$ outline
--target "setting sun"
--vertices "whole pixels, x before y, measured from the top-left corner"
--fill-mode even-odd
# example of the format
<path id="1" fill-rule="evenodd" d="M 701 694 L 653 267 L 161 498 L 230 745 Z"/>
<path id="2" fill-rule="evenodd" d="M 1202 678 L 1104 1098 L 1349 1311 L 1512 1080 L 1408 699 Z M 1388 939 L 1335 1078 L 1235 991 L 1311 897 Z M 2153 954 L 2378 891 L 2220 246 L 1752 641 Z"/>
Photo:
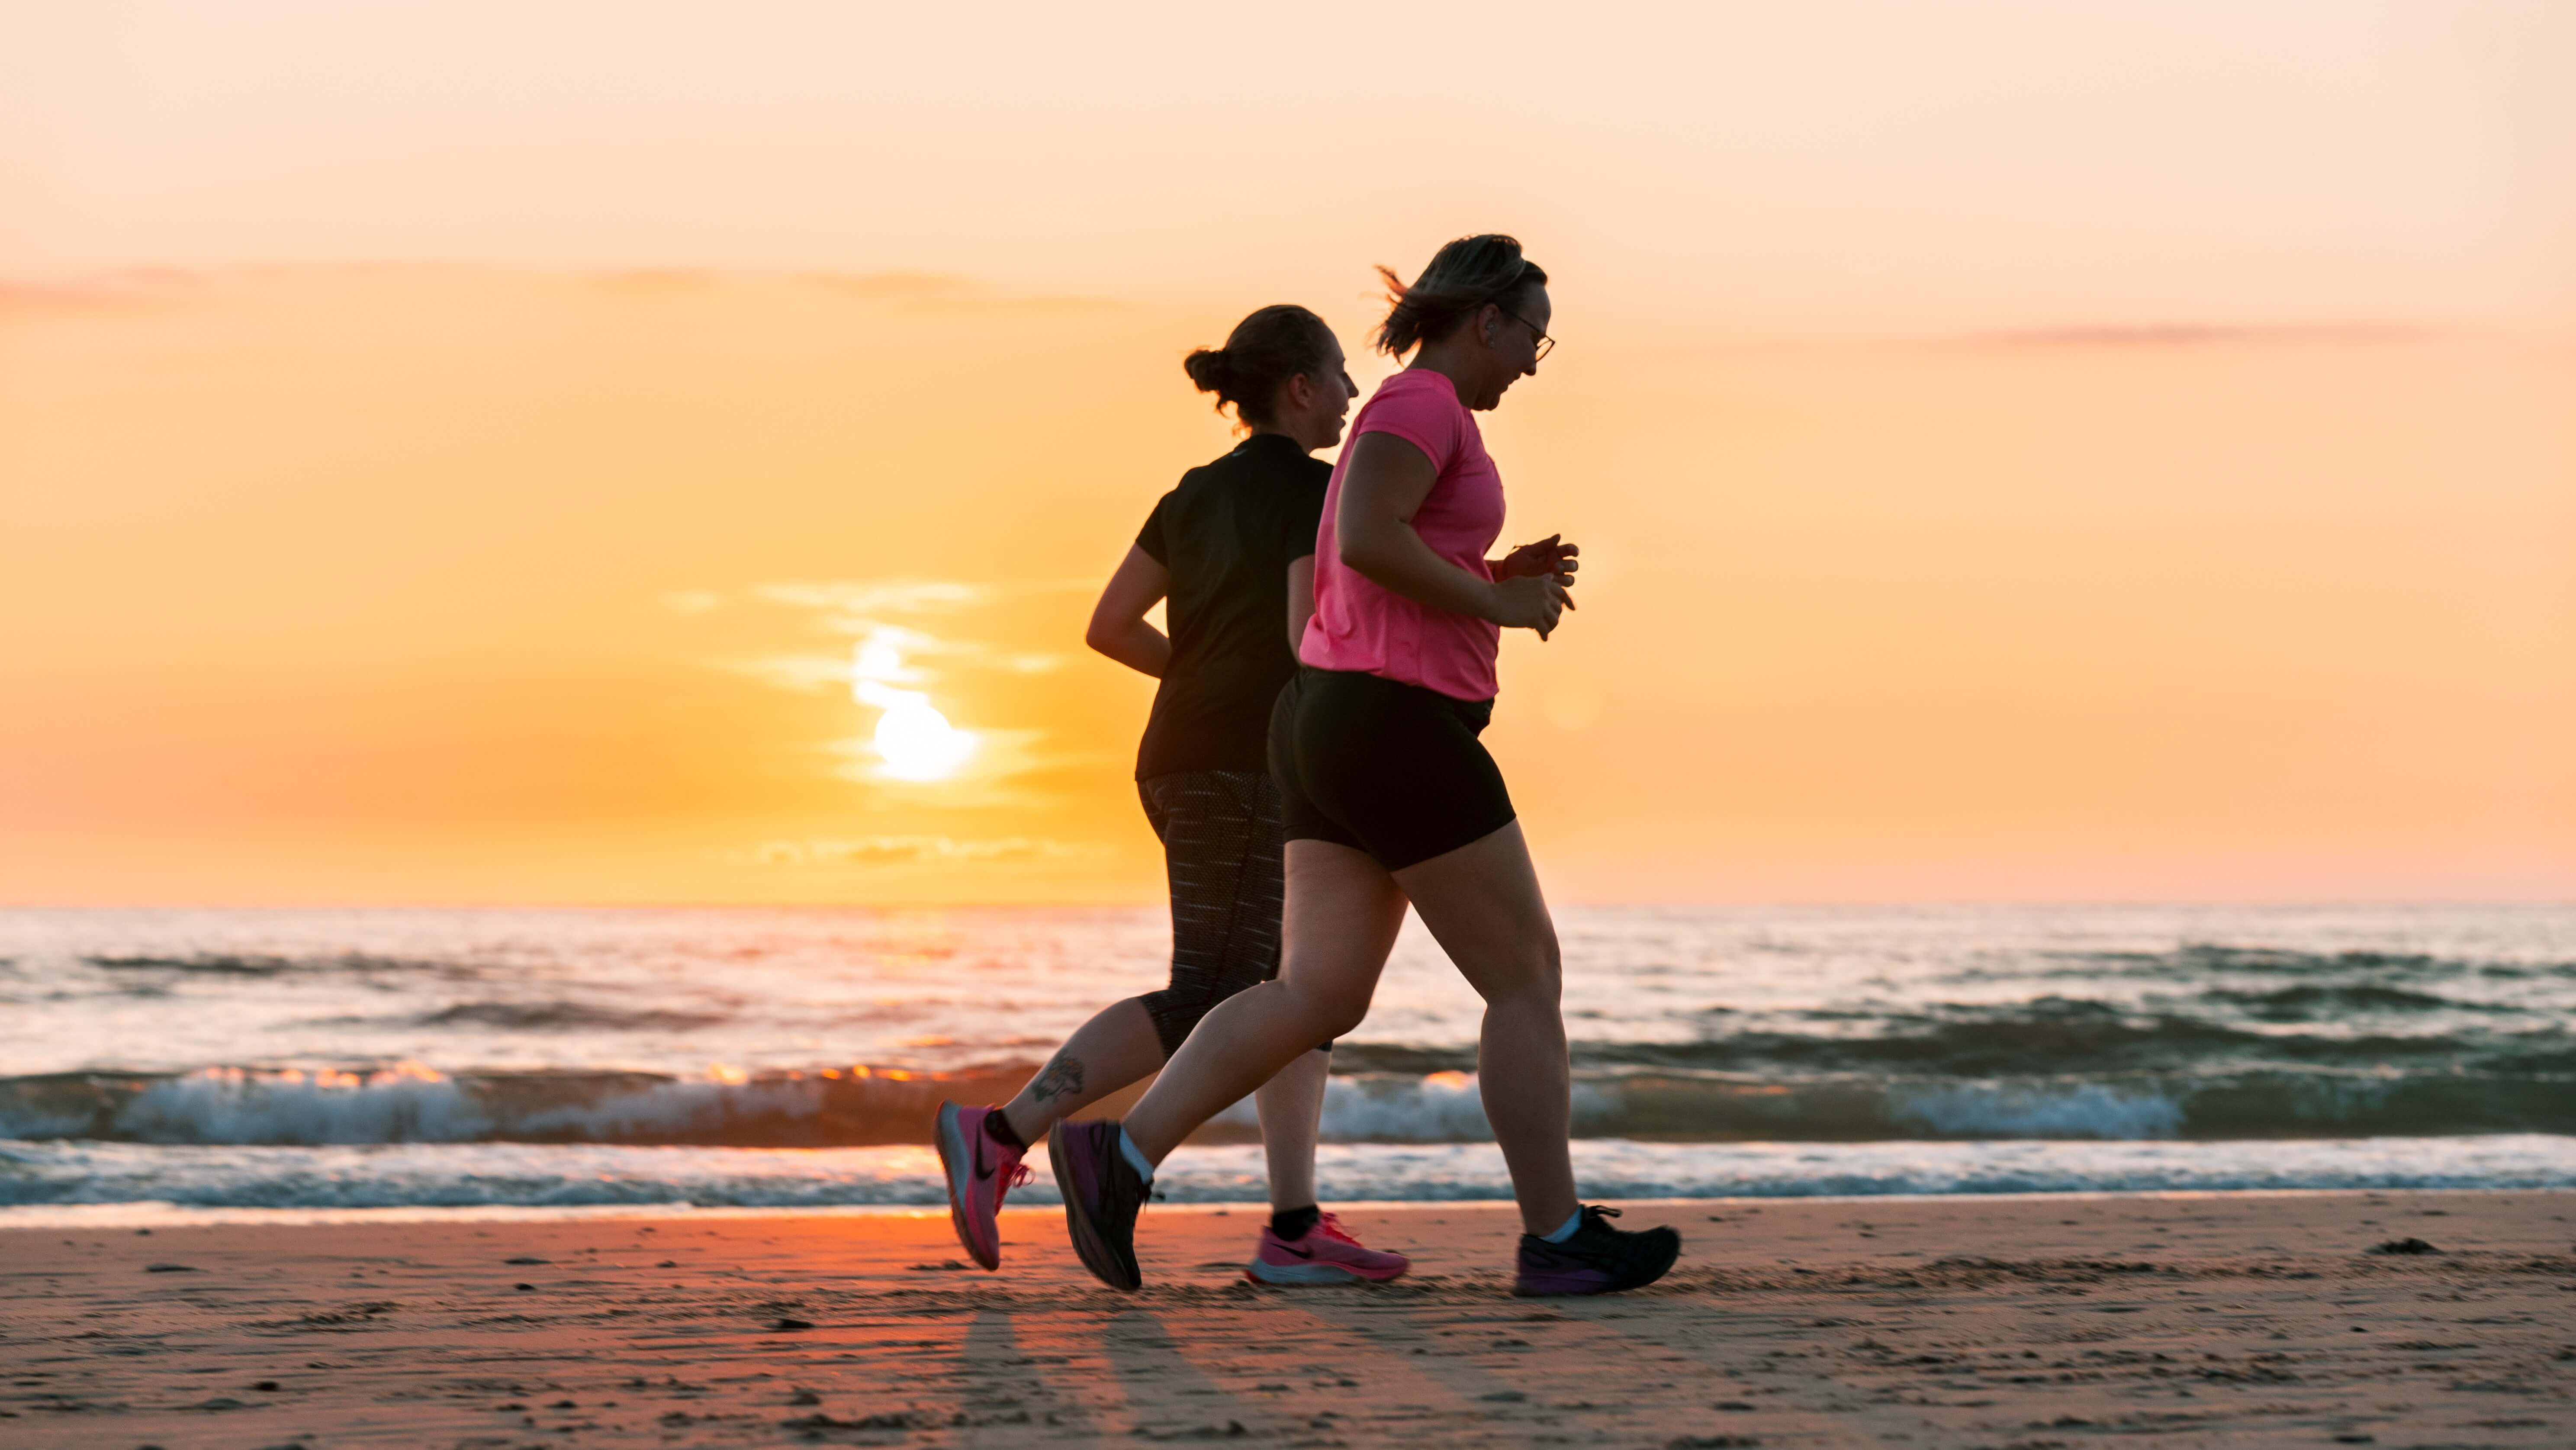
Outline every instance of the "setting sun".
<path id="1" fill-rule="evenodd" d="M 853 648 L 853 696 L 859 704 L 880 710 L 871 741 L 881 763 L 876 773 L 884 778 L 909 782 L 933 782 L 950 778 L 974 753 L 979 742 L 973 733 L 956 728 L 922 691 L 896 688 L 887 681 L 910 678 L 902 663 L 901 631 L 880 628 Z"/>
<path id="2" fill-rule="evenodd" d="M 891 691 L 873 734 L 873 744 L 884 762 L 883 773 L 892 778 L 910 781 L 934 781 L 949 778 L 972 755 L 977 741 L 972 733 L 956 729 L 925 697 L 913 692 Z"/>

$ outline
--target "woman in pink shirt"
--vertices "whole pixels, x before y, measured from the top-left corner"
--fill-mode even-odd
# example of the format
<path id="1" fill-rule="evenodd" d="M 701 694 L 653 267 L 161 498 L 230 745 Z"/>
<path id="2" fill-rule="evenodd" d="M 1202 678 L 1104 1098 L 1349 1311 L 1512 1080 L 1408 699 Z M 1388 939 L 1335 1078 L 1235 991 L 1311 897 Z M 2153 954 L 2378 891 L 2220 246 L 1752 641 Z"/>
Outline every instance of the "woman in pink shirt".
<path id="1" fill-rule="evenodd" d="M 1156 1165 L 1193 1130 L 1318 1042 L 1348 1033 L 1362 1020 L 1409 903 L 1487 1004 L 1479 1048 L 1480 1088 L 1523 1213 L 1516 1291 L 1525 1294 L 1609 1293 L 1653 1282 L 1680 1249 L 1673 1229 L 1624 1232 L 1606 1222 L 1617 1211 L 1580 1204 L 1571 1167 L 1569 1081 L 1557 938 L 1502 776 L 1477 738 L 1492 713 L 1499 629 L 1530 628 L 1546 639 L 1571 603 L 1575 548 L 1554 537 L 1487 560 L 1504 518 L 1503 488 L 1472 413 L 1491 410 L 1552 346 L 1546 275 L 1509 236 L 1485 235 L 1450 242 L 1409 288 L 1387 273 L 1394 304 L 1377 337 L 1389 354 L 1415 356 L 1362 407 L 1329 486 L 1316 545 L 1315 611 L 1299 646 L 1300 670 L 1273 710 L 1268 749 L 1285 816 L 1287 895 L 1280 976 L 1236 995 L 1204 1017 L 1124 1123 L 1058 1123 L 1049 1142 L 1076 1252 L 1112 1288 L 1140 1286 L 1132 1235 Z"/>

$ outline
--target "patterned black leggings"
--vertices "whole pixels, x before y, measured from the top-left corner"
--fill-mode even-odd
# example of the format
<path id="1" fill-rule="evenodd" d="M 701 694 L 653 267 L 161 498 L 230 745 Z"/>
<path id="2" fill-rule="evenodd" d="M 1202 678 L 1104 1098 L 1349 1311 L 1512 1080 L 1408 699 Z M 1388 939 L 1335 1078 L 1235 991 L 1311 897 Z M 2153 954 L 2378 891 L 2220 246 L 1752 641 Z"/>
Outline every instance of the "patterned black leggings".
<path id="1" fill-rule="evenodd" d="M 1247 987 L 1276 978 L 1279 964 L 1284 877 L 1281 796 L 1268 772 L 1195 771 L 1154 776 L 1138 783 L 1146 816 L 1165 847 L 1173 932 L 1170 985 L 1142 996 L 1167 1059 L 1211 1008 Z"/>

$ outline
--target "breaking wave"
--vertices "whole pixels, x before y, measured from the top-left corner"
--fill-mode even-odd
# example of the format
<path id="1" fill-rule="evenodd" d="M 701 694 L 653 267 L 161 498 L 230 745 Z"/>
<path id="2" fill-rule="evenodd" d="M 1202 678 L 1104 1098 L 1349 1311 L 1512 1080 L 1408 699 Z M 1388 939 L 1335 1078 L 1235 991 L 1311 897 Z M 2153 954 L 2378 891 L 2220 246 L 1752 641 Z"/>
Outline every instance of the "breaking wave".
<path id="1" fill-rule="evenodd" d="M 943 1074 L 866 1068 L 688 1077 L 639 1072 L 444 1073 L 409 1064 L 364 1073 L 213 1069 L 181 1074 L 79 1073 L 0 1079 L 0 1137 L 172 1144 L 298 1145 L 496 1142 L 818 1148 L 921 1143 L 940 1101 L 1000 1102 L 1026 1081 L 1026 1066 Z M 1995 1138 L 2140 1140 L 2576 1131 L 2576 1081 L 2563 1074 L 2509 1074 L 2435 1070 L 2273 1069 L 2225 1072 L 1976 1077 L 1858 1073 L 1787 1078 L 1690 1070 L 1580 1070 L 1572 1091 L 1577 1136 L 1708 1142 Z M 1473 1075 L 1446 1069 L 1425 1074 L 1366 1072 L 1333 1077 L 1327 1091 L 1322 1135 L 1335 1143 L 1483 1142 L 1492 1138 Z M 1201 1141 L 1254 1141 L 1259 1128 L 1248 1100 L 1204 1128 Z"/>
<path id="2" fill-rule="evenodd" d="M 2197 942 L 2164 951 L 2061 951 L 2044 954 L 2066 964 L 2070 975 L 2094 978 L 2110 973 L 2178 982 L 2200 981 L 2219 974 L 2299 976 L 2360 973 L 2428 977 L 2471 975 L 2506 978 L 2576 977 L 2576 962 L 2495 960 L 2424 953 L 2353 950 L 2331 952 Z"/>
<path id="3" fill-rule="evenodd" d="M 0 1074 L 0 1203 L 148 1201 L 283 1206 L 937 1203 L 938 1178 L 922 1148 L 939 1101 L 999 1101 L 1100 1001 L 1160 982 L 1169 940 L 1161 910 L 965 912 L 715 911 L 0 912 L 0 1007 L 12 1046 Z M 2535 1183 L 2576 1161 L 2576 908 L 2296 908 L 2122 907 L 2097 910 L 1568 908 L 1563 917 L 1576 1153 L 1587 1188 L 1609 1195 Z M 1478 1002 L 1411 927 L 1362 1039 L 1338 1044 L 1324 1110 L 1326 1175 L 1337 1197 L 1492 1197 L 1504 1182 L 1475 1077 Z M 1241 1103 L 1204 1128 L 1163 1190 L 1185 1200 L 1261 1197 L 1255 1114 Z"/>
<path id="4" fill-rule="evenodd" d="M 143 1219 L 177 1210 L 709 1208 L 823 1209 L 872 1205 L 935 1207 L 945 1196 L 936 1154 L 921 1146 L 781 1152 L 718 1148 L 492 1144 L 365 1147 L 150 1147 L 108 1143 L 0 1143 L 0 1224 L 42 1221 L 94 1205 Z M 2525 1135 L 2454 1138 L 2360 1138 L 2212 1145 L 2043 1141 L 1685 1144 L 1593 1139 L 1574 1143 L 1574 1168 L 1588 1195 L 1611 1199 L 2170 1191 L 2576 1187 L 2576 1137 Z M 1318 1186 L 1324 1202 L 1508 1200 L 1510 1180 L 1494 1144 L 1327 1145 L 1318 1152 Z M 1259 1204 L 1268 1196 L 1261 1149 L 1239 1146 L 1185 1146 L 1162 1165 L 1155 1188 L 1172 1202 Z M 1044 1167 L 1011 1201 L 1034 1207 L 1058 1201 Z"/>
<path id="5" fill-rule="evenodd" d="M 90 967 L 116 972 L 155 972 L 173 975 L 225 978 L 271 978 L 324 973 L 452 978 L 476 976 L 482 974 L 469 964 L 451 960 L 417 960 L 351 952 L 313 956 L 225 953 L 193 953 L 181 955 L 131 954 L 84 954 L 78 959 Z"/>
<path id="6" fill-rule="evenodd" d="M 726 1021 L 726 1014 L 664 1010 L 622 1010 L 569 1002 L 501 1002 L 462 1003 L 403 1019 L 411 1025 L 444 1028 L 475 1028 L 538 1032 L 629 1031 L 689 1031 Z"/>

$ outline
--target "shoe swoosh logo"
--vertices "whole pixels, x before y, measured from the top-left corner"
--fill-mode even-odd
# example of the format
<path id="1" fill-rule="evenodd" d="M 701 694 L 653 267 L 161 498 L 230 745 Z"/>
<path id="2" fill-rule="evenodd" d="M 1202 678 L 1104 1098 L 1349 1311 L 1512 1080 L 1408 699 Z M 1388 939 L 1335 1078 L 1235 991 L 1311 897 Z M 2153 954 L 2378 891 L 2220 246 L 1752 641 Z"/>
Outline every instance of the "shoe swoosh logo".
<path id="1" fill-rule="evenodd" d="M 1302 1250 L 1281 1243 L 1280 1248 L 1289 1255 L 1302 1259 L 1310 1259 L 1314 1256 L 1312 1250 Z"/>

